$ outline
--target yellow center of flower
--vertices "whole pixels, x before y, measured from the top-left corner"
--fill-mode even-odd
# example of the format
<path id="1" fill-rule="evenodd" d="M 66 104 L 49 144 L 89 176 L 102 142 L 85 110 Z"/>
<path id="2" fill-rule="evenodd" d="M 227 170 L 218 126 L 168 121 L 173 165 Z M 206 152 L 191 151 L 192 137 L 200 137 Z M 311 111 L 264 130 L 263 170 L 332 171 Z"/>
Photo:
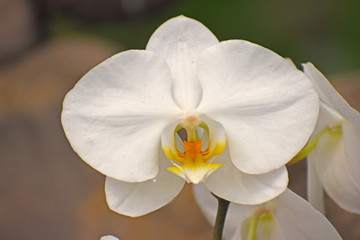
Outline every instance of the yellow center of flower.
<path id="1" fill-rule="evenodd" d="M 204 180 L 222 165 L 221 163 L 212 163 L 215 157 L 221 153 L 224 150 L 226 143 L 225 139 L 218 139 L 215 144 L 210 144 L 215 140 L 210 138 L 209 128 L 205 124 L 200 122 L 198 118 L 194 117 L 189 117 L 184 120 L 176 129 L 174 136 L 175 139 L 178 129 L 185 129 L 187 136 L 187 141 L 178 142 L 174 141 L 172 147 L 162 145 L 164 152 L 174 166 L 167 169 L 185 179 L 188 183 L 192 183 L 196 184 Z M 208 142 L 207 146 L 202 146 L 202 139 L 206 139 Z M 202 136 L 200 138 L 198 132 L 199 128 L 202 128 L 203 132 Z M 183 144 L 184 150 L 181 151 L 178 149 L 183 147 L 178 144 Z M 202 149 L 206 147 L 203 151 Z"/>

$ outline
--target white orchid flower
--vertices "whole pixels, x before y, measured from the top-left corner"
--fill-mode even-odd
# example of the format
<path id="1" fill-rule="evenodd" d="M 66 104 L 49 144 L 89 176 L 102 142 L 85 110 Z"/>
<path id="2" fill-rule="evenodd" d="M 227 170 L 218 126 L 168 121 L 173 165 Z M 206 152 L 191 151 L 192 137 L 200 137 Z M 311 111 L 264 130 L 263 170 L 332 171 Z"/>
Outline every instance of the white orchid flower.
<path id="1" fill-rule="evenodd" d="M 100 64 L 87 73 L 66 96 L 63 106 L 62 122 L 66 135 L 74 149 L 85 162 L 107 176 L 105 189 L 109 206 L 115 211 L 128 216 L 139 216 L 155 210 L 172 200 L 181 190 L 185 181 L 191 183 L 204 182 L 212 192 L 234 202 L 255 204 L 269 200 L 285 190 L 288 180 L 285 164 L 305 145 L 314 128 L 318 112 L 318 98 L 306 76 L 283 58 L 268 49 L 246 41 L 234 40 L 219 42 L 213 34 L 198 21 L 180 16 L 163 23 L 151 37 L 145 50 L 131 50 L 119 53 Z M 181 141 L 178 131 L 185 131 L 187 137 Z M 231 160 L 222 161 L 223 155 L 231 156 Z"/>
<path id="2" fill-rule="evenodd" d="M 105 235 L 101 237 L 100 240 L 118 240 L 120 239 L 112 235 Z"/>
<path id="3" fill-rule="evenodd" d="M 330 83 L 311 63 L 303 64 L 305 74 L 314 83 L 314 87 L 320 97 L 320 107 L 319 118 L 311 141 L 309 150 L 304 155 L 308 154 L 308 189 L 309 201 L 319 210 L 324 212 L 323 187 L 328 195 L 342 208 L 350 212 L 360 214 L 360 113 L 351 107 L 337 92 Z"/>
<path id="4" fill-rule="evenodd" d="M 287 188 L 284 193 L 272 200 L 259 205 L 243 205 L 231 203 L 229 207 L 225 222 L 224 231 L 224 237 L 228 240 L 325 240 L 337 240 L 342 239 L 335 229 L 331 224 L 321 213 L 314 208 L 305 200 Z M 194 196 L 197 202 L 205 216 L 211 224 L 214 224 L 217 212 L 217 200 L 201 183 L 193 187 Z"/>

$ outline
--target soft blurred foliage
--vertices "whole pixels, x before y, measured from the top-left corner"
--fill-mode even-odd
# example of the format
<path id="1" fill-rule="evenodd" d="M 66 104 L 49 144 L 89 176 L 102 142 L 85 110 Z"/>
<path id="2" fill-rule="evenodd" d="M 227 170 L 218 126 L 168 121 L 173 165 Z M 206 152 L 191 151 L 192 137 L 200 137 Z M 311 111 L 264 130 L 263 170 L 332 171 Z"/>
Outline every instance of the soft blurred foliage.
<path id="1" fill-rule="evenodd" d="M 360 3 L 356 0 L 296 0 L 292 1 L 282 0 L 262 1 L 256 0 L 38 0 L 0 0 L 0 239 L 22 240 L 99 239 L 102 234 L 115 234 L 122 240 L 180 239 L 210 239 L 211 229 L 192 199 L 191 188 L 187 186 L 177 199 L 162 209 L 144 217 L 133 219 L 119 215 L 109 210 L 106 204 L 104 192 L 104 177 L 84 163 L 72 150 L 62 130 L 60 119 L 62 101 L 65 95 L 88 70 L 113 54 L 126 49 L 144 48 L 153 31 L 167 19 L 181 14 L 202 21 L 220 40 L 233 39 L 245 39 L 267 47 L 285 57 L 289 57 L 297 63 L 311 61 L 332 80 L 336 79 L 336 87 L 355 108 L 360 109 L 360 44 L 360 13 Z M 327 204 L 329 218 L 345 239 L 356 240 L 360 235 L 360 217 L 344 212 L 328 199 Z M 290 187 L 303 196 L 305 195 L 306 163 L 302 162 L 290 168 Z"/>
<path id="2" fill-rule="evenodd" d="M 358 24 L 360 20 L 360 3 L 356 0 L 339 1 L 335 0 L 297 0 L 293 1 L 281 0 L 264 1 L 260 0 L 227 0 L 223 1 L 211 0 L 178 0 L 169 2 L 166 8 L 154 9 L 150 13 L 132 18 L 128 18 L 124 21 L 100 22 L 88 22 L 74 18 L 68 18 L 60 14 L 52 19 L 51 28 L 53 36 L 84 33 L 99 36 L 121 44 L 126 48 L 144 48 L 152 32 L 162 23 L 169 18 L 179 15 L 183 15 L 197 19 L 209 27 L 220 40 L 235 39 L 245 39 L 269 48 L 285 57 L 289 57 L 298 63 L 311 61 L 325 73 L 338 73 L 346 71 L 358 70 L 360 66 L 360 28 Z"/>

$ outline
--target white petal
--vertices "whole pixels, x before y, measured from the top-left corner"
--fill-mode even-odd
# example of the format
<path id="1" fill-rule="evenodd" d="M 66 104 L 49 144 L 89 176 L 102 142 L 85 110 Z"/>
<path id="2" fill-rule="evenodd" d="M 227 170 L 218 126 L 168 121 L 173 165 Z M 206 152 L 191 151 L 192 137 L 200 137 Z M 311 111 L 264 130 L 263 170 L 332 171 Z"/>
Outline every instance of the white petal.
<path id="1" fill-rule="evenodd" d="M 353 128 L 347 125 L 343 125 L 343 136 L 336 138 L 329 136 L 324 136 L 320 139 L 316 148 L 308 155 L 309 161 L 314 161 L 318 175 L 324 188 L 328 194 L 339 206 L 348 211 L 355 213 L 360 214 L 360 174 L 359 176 L 360 163 L 359 159 L 360 153 L 360 142 L 358 138 L 355 134 Z"/>
<path id="2" fill-rule="evenodd" d="M 183 16 L 179 16 L 169 20 L 161 25 L 152 35 L 147 45 L 146 49 L 157 53 L 163 56 L 169 65 L 174 78 L 173 91 L 175 100 L 180 107 L 184 109 L 193 109 L 199 104 L 201 97 L 201 86 L 196 74 L 195 62 L 200 53 L 205 49 L 213 45 L 218 43 L 218 41 L 214 35 L 203 25 L 198 21 Z"/>
<path id="3" fill-rule="evenodd" d="M 223 42 L 204 51 L 198 60 L 198 71 L 203 90 L 203 97 L 198 111 L 219 122 L 225 127 L 232 160 L 237 167 L 244 172 L 252 174 L 264 173 L 280 167 L 290 160 L 305 145 L 313 130 L 316 122 L 318 111 L 318 96 L 312 88 L 312 84 L 301 71 L 299 71 L 285 59 L 267 49 L 245 41 L 237 40 Z"/>
<path id="4" fill-rule="evenodd" d="M 360 135 L 360 115 L 358 111 L 357 111 L 348 104 L 325 77 L 322 73 L 315 68 L 311 63 L 303 64 L 304 72 L 313 83 L 315 89 L 319 95 L 321 100 L 334 109 L 348 121 L 352 124 L 359 135 Z"/>
<path id="5" fill-rule="evenodd" d="M 258 204 L 269 200 L 279 195 L 286 189 L 288 182 L 288 177 L 286 168 L 284 166 L 279 169 L 263 174 L 252 175 L 243 173 L 232 164 L 228 148 L 226 148 L 222 154 L 213 161 L 215 163 L 221 162 L 224 164 L 208 177 L 204 182 L 210 191 L 224 199 L 241 204 Z"/>
<path id="6" fill-rule="evenodd" d="M 152 52 L 141 50 L 130 50 L 116 55 L 97 66 L 85 75 L 66 96 L 63 106 L 62 122 L 66 135 L 74 149 L 84 161 L 102 173 L 116 179 L 130 182 L 147 180 L 156 176 L 158 163 L 158 151 L 160 147 L 160 135 L 163 128 L 172 121 L 180 111 L 174 102 L 171 95 L 171 75 L 167 65 L 163 59 Z"/>
<path id="7" fill-rule="evenodd" d="M 231 203 L 228 212 L 225 224 L 224 235 L 228 240 L 237 240 L 241 239 L 241 229 L 243 222 L 254 214 L 257 209 L 261 206 L 272 209 L 275 223 L 272 237 L 263 238 L 257 234 L 256 239 L 267 240 L 321 240 L 325 239 L 332 240 L 337 240 L 342 239 L 333 226 L 330 223 L 321 213 L 317 211 L 306 201 L 294 193 L 287 189 L 283 194 L 271 201 L 261 205 L 242 205 Z M 195 198 L 198 204 L 210 223 L 214 224 L 214 221 L 216 216 L 217 202 L 215 198 L 201 186 L 194 186 L 194 192 Z"/>
<path id="8" fill-rule="evenodd" d="M 315 209 L 316 209 L 322 213 L 325 214 L 324 198 L 324 194 L 322 185 L 316 170 L 315 162 L 308 159 L 307 166 L 307 196 L 309 201 Z"/>
<path id="9" fill-rule="evenodd" d="M 163 153 L 161 153 L 159 174 L 153 179 L 139 183 L 130 183 L 124 182 L 107 177 L 106 179 L 105 188 L 107 202 L 110 208 L 114 211 L 121 214 L 133 217 L 141 216 L 156 210 L 167 204 L 176 197 L 181 190 L 185 181 L 167 170 L 167 167 L 172 166 L 170 162 Z"/>
<path id="10" fill-rule="evenodd" d="M 274 208 L 274 218 L 276 222 L 276 229 L 273 240 L 287 239 L 296 240 L 337 240 L 341 238 L 334 227 L 331 224 L 321 213 L 316 210 L 305 200 L 288 189 L 281 195 L 277 198 L 273 200 Z"/>
<path id="11" fill-rule="evenodd" d="M 338 121 L 342 126 L 342 138 L 329 135 L 322 137 L 314 151 L 309 154 L 309 159 L 314 162 L 318 174 L 323 186 L 332 199 L 340 206 L 346 210 L 355 213 L 360 213 L 360 175 L 357 173 L 360 168 L 360 148 L 360 113 L 351 107 L 337 92 L 330 83 L 311 63 L 303 64 L 305 74 L 312 80 L 319 95 L 324 104 L 321 104 L 319 118 L 316 129 L 318 130 L 325 126 L 331 126 Z M 344 119 L 339 119 L 339 116 Z"/>
<path id="12" fill-rule="evenodd" d="M 106 235 L 104 236 L 103 236 L 99 239 L 102 240 L 118 240 L 120 239 L 112 235 Z"/>

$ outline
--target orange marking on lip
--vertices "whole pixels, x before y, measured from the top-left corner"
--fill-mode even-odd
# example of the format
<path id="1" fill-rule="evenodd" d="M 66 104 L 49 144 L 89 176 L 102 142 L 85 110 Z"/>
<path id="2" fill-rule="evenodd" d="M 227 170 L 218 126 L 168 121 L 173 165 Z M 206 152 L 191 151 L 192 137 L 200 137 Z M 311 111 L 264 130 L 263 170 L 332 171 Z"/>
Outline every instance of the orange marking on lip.
<path id="1" fill-rule="evenodd" d="M 201 152 L 201 140 L 197 140 L 199 141 L 189 141 L 191 142 L 184 141 L 185 155 L 185 156 L 189 157 L 193 159 L 197 158 Z"/>

